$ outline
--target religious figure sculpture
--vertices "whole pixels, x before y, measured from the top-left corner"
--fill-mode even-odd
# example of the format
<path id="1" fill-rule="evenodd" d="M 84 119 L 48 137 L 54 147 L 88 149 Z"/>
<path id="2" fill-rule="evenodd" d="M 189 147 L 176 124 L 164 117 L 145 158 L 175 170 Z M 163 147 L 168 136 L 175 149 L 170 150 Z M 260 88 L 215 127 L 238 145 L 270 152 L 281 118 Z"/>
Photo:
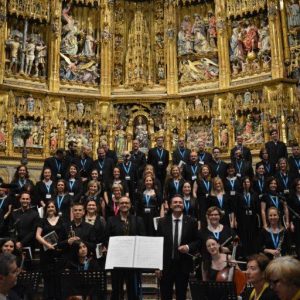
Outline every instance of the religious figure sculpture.
<path id="1" fill-rule="evenodd" d="M 25 64 L 25 74 L 30 75 L 31 73 L 32 68 L 35 57 L 35 44 L 32 38 L 29 38 L 25 48 L 25 59 L 26 57 Z"/>
<path id="2" fill-rule="evenodd" d="M 298 1 L 297 0 L 293 0 L 288 2 L 287 4 L 287 8 L 288 26 L 291 28 L 300 26 L 300 6 Z"/>
<path id="3" fill-rule="evenodd" d="M 9 71 L 12 72 L 14 67 L 16 73 L 17 72 L 18 72 L 19 54 L 19 52 L 21 44 L 19 40 L 19 36 L 15 35 L 16 36 L 10 37 L 6 42 L 6 46 L 7 44 L 10 48 L 10 60 Z"/>
<path id="4" fill-rule="evenodd" d="M 136 139 L 140 142 L 140 146 L 143 152 L 147 150 L 149 146 L 149 141 L 148 134 L 147 125 L 144 120 L 142 116 L 138 116 L 137 119 L 137 124 L 136 124 L 134 133 L 135 135 L 135 139 Z"/>

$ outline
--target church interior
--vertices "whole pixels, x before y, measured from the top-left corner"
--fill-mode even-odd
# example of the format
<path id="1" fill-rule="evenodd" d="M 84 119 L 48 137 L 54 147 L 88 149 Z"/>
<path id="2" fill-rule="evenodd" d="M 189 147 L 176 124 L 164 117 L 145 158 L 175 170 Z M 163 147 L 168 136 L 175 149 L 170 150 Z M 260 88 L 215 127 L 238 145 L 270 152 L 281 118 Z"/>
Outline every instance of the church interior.
<path id="1" fill-rule="evenodd" d="M 165 148 L 171 151 L 175 148 L 179 137 L 184 137 L 187 147 L 195 150 L 201 140 L 209 151 L 215 146 L 221 147 L 223 159 L 229 159 L 230 149 L 234 146 L 237 135 L 242 135 L 246 146 L 250 148 L 254 157 L 258 158 L 259 150 L 269 138 L 270 129 L 277 128 L 281 139 L 289 146 L 300 139 L 299 81 L 300 69 L 300 2 L 293 0 L 135 0 L 1 0 L 0 7 L 0 176 L 8 183 L 22 157 L 27 156 L 29 169 L 32 177 L 38 179 L 45 158 L 51 156 L 59 148 L 66 148 L 69 142 L 74 140 L 78 149 L 86 145 L 91 147 L 95 159 L 100 143 L 107 143 L 111 149 L 115 149 L 120 159 L 124 150 L 131 150 L 133 140 L 138 139 L 144 153 L 154 146 L 156 137 L 163 135 Z"/>

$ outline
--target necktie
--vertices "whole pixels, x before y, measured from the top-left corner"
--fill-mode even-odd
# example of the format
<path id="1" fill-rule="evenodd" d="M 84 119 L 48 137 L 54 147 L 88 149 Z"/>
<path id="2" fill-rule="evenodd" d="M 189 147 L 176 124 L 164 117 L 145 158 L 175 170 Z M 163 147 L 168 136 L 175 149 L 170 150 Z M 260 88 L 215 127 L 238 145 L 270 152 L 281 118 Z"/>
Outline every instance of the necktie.
<path id="1" fill-rule="evenodd" d="M 178 259 L 179 258 L 178 245 L 178 229 L 179 219 L 175 219 L 174 222 L 175 220 L 175 229 L 173 245 L 173 257 L 174 259 Z"/>

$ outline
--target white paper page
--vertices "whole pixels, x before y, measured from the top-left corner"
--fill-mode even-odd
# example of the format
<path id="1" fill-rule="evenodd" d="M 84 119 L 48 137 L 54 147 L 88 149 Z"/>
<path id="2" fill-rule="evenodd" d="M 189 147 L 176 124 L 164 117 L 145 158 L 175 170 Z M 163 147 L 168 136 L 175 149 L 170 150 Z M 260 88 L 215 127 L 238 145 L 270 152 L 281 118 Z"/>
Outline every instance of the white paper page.
<path id="1" fill-rule="evenodd" d="M 42 207 L 38 207 L 38 211 L 40 218 L 43 218 L 44 216 L 44 208 Z"/>
<path id="2" fill-rule="evenodd" d="M 163 237 L 152 237 L 136 236 L 136 247 L 135 251 L 134 264 L 133 264 L 135 268 L 158 269 L 163 270 L 163 241 L 164 241 Z"/>
<path id="3" fill-rule="evenodd" d="M 135 236 L 113 236 L 115 237 L 110 237 L 109 242 L 106 260 L 105 269 L 112 269 L 116 267 L 127 268 L 132 268 L 133 266 L 133 259 L 135 239 Z"/>

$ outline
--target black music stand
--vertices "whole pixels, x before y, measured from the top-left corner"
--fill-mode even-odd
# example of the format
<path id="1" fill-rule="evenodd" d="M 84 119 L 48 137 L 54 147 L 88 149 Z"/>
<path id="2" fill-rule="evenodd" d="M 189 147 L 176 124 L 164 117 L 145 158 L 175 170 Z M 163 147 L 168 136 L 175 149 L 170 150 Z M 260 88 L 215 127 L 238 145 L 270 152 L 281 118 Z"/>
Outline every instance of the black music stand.
<path id="1" fill-rule="evenodd" d="M 83 296 L 84 298 L 89 296 L 93 298 L 93 297 L 101 299 L 105 299 L 106 293 L 106 284 L 105 275 L 104 271 L 63 271 L 61 275 L 61 291 L 62 299 L 66 299 L 71 296 Z"/>
<path id="2" fill-rule="evenodd" d="M 37 271 L 23 271 L 18 275 L 18 279 L 17 280 L 18 286 L 22 287 L 22 288 L 26 294 L 36 293 L 38 290 L 39 285 L 41 278 L 41 272 Z"/>
<path id="3" fill-rule="evenodd" d="M 194 300 L 238 300 L 237 296 L 235 286 L 233 282 L 222 282 L 208 281 L 206 282 L 193 279 L 191 280 L 190 281 L 190 287 L 192 298 Z"/>

